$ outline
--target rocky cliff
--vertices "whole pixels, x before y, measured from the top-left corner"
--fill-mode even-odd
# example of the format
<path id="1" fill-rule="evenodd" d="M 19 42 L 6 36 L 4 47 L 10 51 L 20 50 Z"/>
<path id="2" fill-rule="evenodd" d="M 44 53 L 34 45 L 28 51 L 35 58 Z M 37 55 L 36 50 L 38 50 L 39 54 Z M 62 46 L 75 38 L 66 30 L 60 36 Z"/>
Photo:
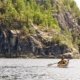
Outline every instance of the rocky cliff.
<path id="1" fill-rule="evenodd" d="M 63 55 L 67 58 L 80 58 L 79 51 L 80 53 L 80 21 L 80 12 L 74 1 L 75 0 L 31 0 L 1 0 L 0 3 L 0 36 L 4 35 L 3 36 L 5 37 L 0 37 L 0 41 L 1 40 L 3 44 L 0 43 L 1 51 L 0 49 L 1 55 L 1 56 L 3 55 L 9 57 L 22 56 L 27 57 L 25 56 L 34 57 L 52 57 L 57 58 Z M 8 36 L 9 31 L 13 36 L 14 37 L 10 36 L 12 35 Z M 5 44 L 9 45 L 7 49 Z M 20 35 L 17 33 L 20 32 Z M 6 35 L 7 37 L 4 36 Z M 14 54 L 15 53 L 17 54 Z"/>

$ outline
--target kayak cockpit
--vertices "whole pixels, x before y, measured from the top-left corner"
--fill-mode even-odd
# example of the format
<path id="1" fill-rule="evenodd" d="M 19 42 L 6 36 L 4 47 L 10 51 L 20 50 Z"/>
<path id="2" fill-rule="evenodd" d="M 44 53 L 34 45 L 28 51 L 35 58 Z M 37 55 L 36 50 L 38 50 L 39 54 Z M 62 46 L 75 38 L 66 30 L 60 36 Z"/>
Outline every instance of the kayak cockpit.
<path id="1" fill-rule="evenodd" d="M 58 67 L 63 68 L 67 68 L 69 63 L 69 60 L 65 60 L 63 61 L 59 61 L 57 65 Z"/>

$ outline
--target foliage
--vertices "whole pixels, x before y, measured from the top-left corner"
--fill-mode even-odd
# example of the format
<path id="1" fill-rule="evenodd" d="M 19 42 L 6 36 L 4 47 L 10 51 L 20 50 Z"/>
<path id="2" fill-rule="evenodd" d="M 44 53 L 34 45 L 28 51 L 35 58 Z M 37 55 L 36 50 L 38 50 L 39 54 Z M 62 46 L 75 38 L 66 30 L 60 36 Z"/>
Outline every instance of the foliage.
<path id="1" fill-rule="evenodd" d="M 43 2 L 39 2 L 42 4 L 40 4 L 36 2 L 38 0 L 1 0 L 0 3 L 0 10 L 2 7 L 5 11 L 2 15 L 0 12 L 0 18 L 4 18 L 2 19 L 4 22 L 5 25 L 6 23 L 6 27 L 13 28 L 15 28 L 12 25 L 13 22 L 16 21 L 17 21 L 20 26 L 21 23 L 21 27 L 20 28 L 24 30 L 26 33 L 30 33 L 30 31 L 32 31 L 31 33 L 34 34 L 35 32 L 35 30 L 31 30 L 31 22 L 32 23 L 38 26 L 42 26 L 42 28 L 54 29 L 55 30 L 58 32 L 62 31 L 61 30 L 60 25 L 59 27 L 58 20 L 52 15 L 54 14 L 58 14 L 58 12 L 62 11 L 60 10 L 66 11 L 64 10 L 69 11 L 71 12 L 73 16 L 77 18 L 79 15 L 80 17 L 80 12 L 75 3 L 74 0 L 59 0 L 58 2 L 54 2 L 57 0 L 40 0 Z M 54 35 L 53 37 L 53 41 L 62 42 L 62 43 L 66 43 L 67 45 L 70 44 L 72 45 L 72 35 L 71 37 L 72 34 L 68 32 L 70 31 L 64 31 L 63 34 L 61 33 L 57 35 Z M 16 28 L 18 28 L 17 25 Z"/>
<path id="2" fill-rule="evenodd" d="M 31 26 L 27 24 L 29 24 L 29 20 L 31 20 L 31 22 L 35 23 L 33 24 L 41 25 L 45 27 L 47 26 L 50 27 L 57 28 L 55 29 L 59 28 L 59 26 L 57 22 L 52 16 L 52 11 L 51 13 L 52 8 L 51 5 L 51 1 L 47 0 L 45 0 L 44 4 L 40 5 L 41 4 L 37 4 L 35 0 L 6 0 L 6 2 L 4 1 L 0 2 L 0 4 L 2 4 L 6 6 L 5 9 L 6 12 L 4 13 L 5 17 L 4 21 L 5 20 L 9 20 L 6 22 L 9 22 L 10 25 L 14 20 L 15 18 L 15 20 L 24 21 L 26 22 L 26 27 L 27 27 Z"/>

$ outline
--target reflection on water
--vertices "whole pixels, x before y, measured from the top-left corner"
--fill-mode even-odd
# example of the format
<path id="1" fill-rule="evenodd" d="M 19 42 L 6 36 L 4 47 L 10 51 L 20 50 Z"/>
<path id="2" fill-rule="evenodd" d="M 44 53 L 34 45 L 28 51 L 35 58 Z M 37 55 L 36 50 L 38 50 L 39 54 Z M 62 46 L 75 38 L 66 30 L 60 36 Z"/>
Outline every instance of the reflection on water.
<path id="1" fill-rule="evenodd" d="M 68 68 L 58 68 L 56 65 L 56 64 L 52 66 L 47 67 L 49 66 L 47 66 L 48 64 L 57 62 L 60 60 L 54 59 L 0 59 L 0 80 L 80 80 L 80 60 L 70 60 L 70 64 L 69 64 Z"/>

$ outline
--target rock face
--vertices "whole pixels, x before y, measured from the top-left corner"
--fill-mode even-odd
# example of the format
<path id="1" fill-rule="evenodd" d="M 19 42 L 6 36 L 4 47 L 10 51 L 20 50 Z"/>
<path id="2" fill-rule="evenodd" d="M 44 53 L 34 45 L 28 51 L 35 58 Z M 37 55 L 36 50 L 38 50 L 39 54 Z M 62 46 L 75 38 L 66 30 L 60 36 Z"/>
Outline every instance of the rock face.
<path id="1" fill-rule="evenodd" d="M 49 26 L 48 29 L 41 28 L 43 29 L 38 28 L 39 26 L 40 25 L 36 25 L 32 23 L 28 21 L 26 21 L 30 23 L 27 24 L 28 25 L 30 24 L 30 28 L 28 29 L 32 28 L 30 29 L 36 32 L 35 33 L 28 35 L 30 34 L 24 35 L 22 35 L 21 31 L 17 30 L 12 30 L 4 29 L 6 25 L 5 23 L 1 22 L 1 19 L 0 22 L 0 43 L 1 41 L 0 46 L 0 54 L 1 52 L 0 56 L 11 57 L 18 57 L 23 56 L 23 55 L 27 57 L 27 55 L 39 57 L 51 57 L 58 58 L 62 55 L 63 55 L 67 58 L 75 58 L 80 56 L 79 53 L 80 49 L 80 45 L 77 49 L 75 48 L 74 50 L 74 46 L 72 47 L 67 46 L 70 44 L 65 44 L 60 42 L 60 40 L 53 40 L 53 38 L 55 35 L 59 35 L 64 33 L 66 31 L 71 33 L 70 37 L 71 37 L 73 43 L 75 44 L 75 41 L 78 39 L 80 39 L 79 34 L 80 36 L 80 21 L 79 23 L 80 19 L 79 18 L 75 18 L 76 15 L 72 15 L 73 13 L 73 11 L 68 9 L 67 10 L 64 4 L 65 4 L 69 5 L 66 3 L 62 3 L 65 1 L 69 2 L 69 0 L 68 1 L 66 0 L 61 0 L 63 1 L 57 0 L 50 0 L 51 2 L 51 4 L 52 8 L 51 8 L 52 12 L 52 19 L 53 17 L 56 21 L 57 19 L 57 24 L 58 24 L 61 30 L 61 32 L 59 32 L 52 28 L 53 29 L 49 31 Z M 25 24 L 25 21 L 22 22 L 24 23 L 20 23 L 20 22 L 15 20 L 11 25 L 12 26 L 17 26 L 19 28 L 23 25 L 21 24 Z M 37 0 L 35 1 L 43 7 L 44 3 L 46 7 L 46 1 L 44 0 Z M 5 11 L 1 6 L 0 8 L 0 12 L 2 15 L 6 12 Z M 68 7 L 70 7 L 74 6 L 72 5 L 70 6 Z M 54 8 L 56 9 L 52 10 Z M 30 30 L 29 31 L 30 33 Z M 61 39 L 61 36 L 60 37 Z"/>
<path id="2" fill-rule="evenodd" d="M 42 57 L 40 56 L 45 57 L 50 57 L 48 56 L 55 57 L 59 57 L 59 56 L 64 54 L 65 53 L 70 52 L 70 49 L 66 46 L 68 45 L 62 44 L 57 43 L 59 42 L 53 42 L 50 40 L 51 38 L 49 34 L 46 34 L 46 32 L 43 32 L 36 28 L 33 29 L 37 32 L 35 33 L 37 34 L 28 36 L 25 38 L 26 37 L 22 38 L 20 36 L 21 33 L 22 35 L 21 31 L 17 30 L 13 30 L 7 31 L 9 30 L 1 31 L 0 32 L 0 43 L 1 41 L 0 46 L 0 54 L 2 54 L 2 56 L 9 57 L 19 57 L 21 55 L 28 55 L 32 53 L 34 56 Z"/>
<path id="3" fill-rule="evenodd" d="M 21 48 L 26 49 L 22 51 L 25 51 L 25 54 L 27 50 L 28 51 L 27 54 L 29 53 L 33 53 L 34 55 L 34 56 L 38 57 L 36 56 L 40 57 L 44 57 L 44 58 L 48 57 L 52 57 L 57 58 L 61 56 L 62 55 L 64 55 L 64 53 L 69 53 L 70 52 L 71 53 L 73 50 L 66 45 L 64 44 L 60 44 L 59 42 L 55 42 L 51 41 L 51 37 L 49 36 L 53 36 L 45 33 L 47 32 L 43 32 L 38 29 L 39 28 L 33 28 L 36 30 L 36 34 L 34 35 L 32 35 L 27 38 L 27 42 L 25 48 L 23 47 Z M 69 54 L 70 55 L 65 55 L 67 59 L 68 58 L 73 58 L 72 54 Z M 35 26 L 36 27 L 34 24 L 33 27 Z M 78 52 L 77 53 L 78 55 Z"/>
<path id="4" fill-rule="evenodd" d="M 60 45 L 56 43 L 49 42 L 45 41 L 45 43 L 41 41 L 39 40 L 41 39 L 36 39 L 35 37 L 31 36 L 28 38 L 28 43 L 30 44 L 26 44 L 25 48 L 26 46 L 25 51 L 29 50 L 30 51 L 26 54 L 31 53 L 32 53 L 36 56 L 40 55 L 39 56 L 47 57 L 52 56 L 53 57 L 57 57 L 64 54 L 65 53 L 69 52 L 70 51 L 68 47 L 65 45 L 64 44 Z M 28 47 L 29 48 L 26 47 L 27 45 Z M 24 48 L 23 47 L 23 49 L 24 49 Z"/>

